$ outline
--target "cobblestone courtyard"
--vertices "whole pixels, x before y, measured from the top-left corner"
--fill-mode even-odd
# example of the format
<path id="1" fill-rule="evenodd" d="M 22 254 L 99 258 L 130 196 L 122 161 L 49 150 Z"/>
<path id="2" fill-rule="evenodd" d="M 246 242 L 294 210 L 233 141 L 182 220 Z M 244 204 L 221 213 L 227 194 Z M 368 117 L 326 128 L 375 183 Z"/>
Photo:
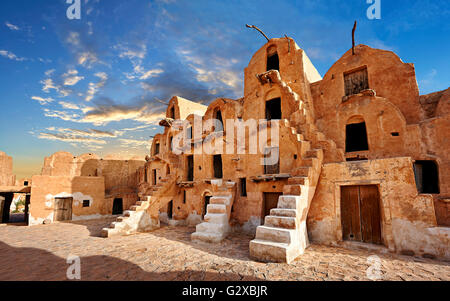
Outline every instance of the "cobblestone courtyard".
<path id="1" fill-rule="evenodd" d="M 450 280 L 450 263 L 428 259 L 361 250 L 351 250 L 317 245 L 313 244 L 292 265 L 254 262 L 249 257 L 248 245 L 252 237 L 239 234 L 233 234 L 220 244 L 212 245 L 190 241 L 190 235 L 196 229 L 185 227 L 165 227 L 150 233 L 106 239 L 99 237 L 101 228 L 107 226 L 113 219 L 97 220 L 27 227 L 14 225 L 0 226 L 0 280 L 66 280 L 66 272 L 69 265 L 66 260 L 69 255 L 81 256 L 81 280 L 250 280 L 367 280 L 366 272 L 370 265 L 366 259 L 372 255 L 377 255 L 381 260 L 382 280 Z"/>

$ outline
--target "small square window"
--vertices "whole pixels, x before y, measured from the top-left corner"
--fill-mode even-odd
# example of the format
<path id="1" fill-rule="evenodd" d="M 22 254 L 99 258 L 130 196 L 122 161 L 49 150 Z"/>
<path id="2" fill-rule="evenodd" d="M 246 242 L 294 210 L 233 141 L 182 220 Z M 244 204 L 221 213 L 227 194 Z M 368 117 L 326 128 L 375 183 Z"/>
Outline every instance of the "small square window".
<path id="1" fill-rule="evenodd" d="M 88 200 L 83 200 L 83 207 L 90 207 L 90 201 Z"/>

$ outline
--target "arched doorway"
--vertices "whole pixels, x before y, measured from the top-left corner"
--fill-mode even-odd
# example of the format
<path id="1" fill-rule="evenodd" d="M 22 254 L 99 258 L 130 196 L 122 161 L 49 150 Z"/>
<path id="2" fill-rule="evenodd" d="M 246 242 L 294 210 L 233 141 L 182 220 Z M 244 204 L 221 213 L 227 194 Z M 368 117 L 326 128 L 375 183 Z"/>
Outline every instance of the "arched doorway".
<path id="1" fill-rule="evenodd" d="M 369 149 L 367 130 L 366 124 L 363 117 L 357 116 L 349 119 L 346 125 L 346 152 L 368 151 Z"/>

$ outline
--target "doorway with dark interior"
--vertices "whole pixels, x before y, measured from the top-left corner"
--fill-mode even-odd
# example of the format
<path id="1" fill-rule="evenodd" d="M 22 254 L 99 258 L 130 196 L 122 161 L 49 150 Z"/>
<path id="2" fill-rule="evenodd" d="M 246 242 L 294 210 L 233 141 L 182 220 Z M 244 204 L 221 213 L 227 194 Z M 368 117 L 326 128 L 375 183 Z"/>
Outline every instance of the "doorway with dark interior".
<path id="1" fill-rule="evenodd" d="M 266 70 L 268 71 L 273 70 L 278 70 L 279 72 L 279 57 L 277 53 L 278 52 L 275 52 L 267 56 L 267 66 Z"/>
<path id="2" fill-rule="evenodd" d="M 187 181 L 190 182 L 194 181 L 194 157 L 193 155 L 189 155 L 188 157 L 187 155 Z"/>
<path id="3" fill-rule="evenodd" d="M 30 200 L 30 194 L 20 193 L 8 193 L 4 194 L 0 194 L 0 223 L 7 223 L 21 225 L 28 225 L 28 219 Z"/>
<path id="4" fill-rule="evenodd" d="M 171 200 L 168 204 L 167 215 L 169 219 L 172 219 L 173 217 L 173 200 Z"/>
<path id="5" fill-rule="evenodd" d="M 360 122 L 358 123 L 352 123 L 346 125 L 346 152 L 350 152 L 367 151 L 369 150 L 366 123 L 364 122 Z"/>
<path id="6" fill-rule="evenodd" d="M 440 194 L 439 181 L 439 175 L 438 166 L 436 162 L 432 160 L 417 160 L 414 164 L 414 170 L 415 178 L 417 189 L 420 194 Z"/>
<path id="7" fill-rule="evenodd" d="M 214 178 L 218 179 L 222 179 L 223 177 L 223 173 L 222 156 L 220 155 L 214 155 L 213 158 L 214 177 Z"/>
<path id="8" fill-rule="evenodd" d="M 207 208 L 210 203 L 211 197 L 211 195 L 205 195 L 204 198 L 203 202 L 203 206 L 202 219 L 204 219 L 204 218 L 207 213 Z"/>
<path id="9" fill-rule="evenodd" d="M 113 215 L 119 215 L 123 214 L 123 199 L 121 198 L 115 198 L 113 204 L 112 216 Z"/>
<path id="10" fill-rule="evenodd" d="M 282 118 L 281 102 L 281 98 L 276 98 L 274 99 L 273 99 L 266 101 L 266 119 L 269 120 L 281 120 Z"/>
<path id="11" fill-rule="evenodd" d="M 265 192 L 263 195 L 262 215 L 263 221 L 264 223 L 264 218 L 269 215 L 270 215 L 270 210 L 276 208 L 277 208 L 279 199 L 279 197 L 283 195 L 282 193 L 274 192 Z"/>

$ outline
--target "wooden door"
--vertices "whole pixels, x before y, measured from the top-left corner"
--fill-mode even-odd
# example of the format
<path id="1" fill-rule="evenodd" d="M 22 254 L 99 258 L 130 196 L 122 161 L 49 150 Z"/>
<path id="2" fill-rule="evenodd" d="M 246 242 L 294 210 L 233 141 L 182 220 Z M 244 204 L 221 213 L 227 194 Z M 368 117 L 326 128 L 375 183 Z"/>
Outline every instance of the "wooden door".
<path id="1" fill-rule="evenodd" d="M 356 241 L 377 244 L 381 244 L 381 220 L 378 187 L 374 185 L 369 185 L 365 186 L 345 186 L 341 187 L 341 216 L 343 236 L 343 240 Z"/>
<path id="2" fill-rule="evenodd" d="M 274 208 L 277 208 L 279 197 L 283 194 L 281 193 L 264 193 L 264 198 L 263 202 L 262 215 L 263 219 L 266 216 L 270 215 L 270 210 Z"/>
<path id="3" fill-rule="evenodd" d="M 368 243 L 381 244 L 381 219 L 379 201 L 379 195 L 377 186 L 360 186 L 360 201 L 361 219 L 361 223 L 362 241 Z"/>
<path id="4" fill-rule="evenodd" d="M 361 241 L 361 227 L 360 218 L 359 195 L 359 186 L 342 186 L 341 189 L 341 215 L 343 235 L 343 240 L 357 241 Z"/>
<path id="5" fill-rule="evenodd" d="M 72 210 L 73 198 L 69 197 L 71 198 L 55 198 L 54 217 L 54 221 L 68 221 L 72 220 Z"/>

